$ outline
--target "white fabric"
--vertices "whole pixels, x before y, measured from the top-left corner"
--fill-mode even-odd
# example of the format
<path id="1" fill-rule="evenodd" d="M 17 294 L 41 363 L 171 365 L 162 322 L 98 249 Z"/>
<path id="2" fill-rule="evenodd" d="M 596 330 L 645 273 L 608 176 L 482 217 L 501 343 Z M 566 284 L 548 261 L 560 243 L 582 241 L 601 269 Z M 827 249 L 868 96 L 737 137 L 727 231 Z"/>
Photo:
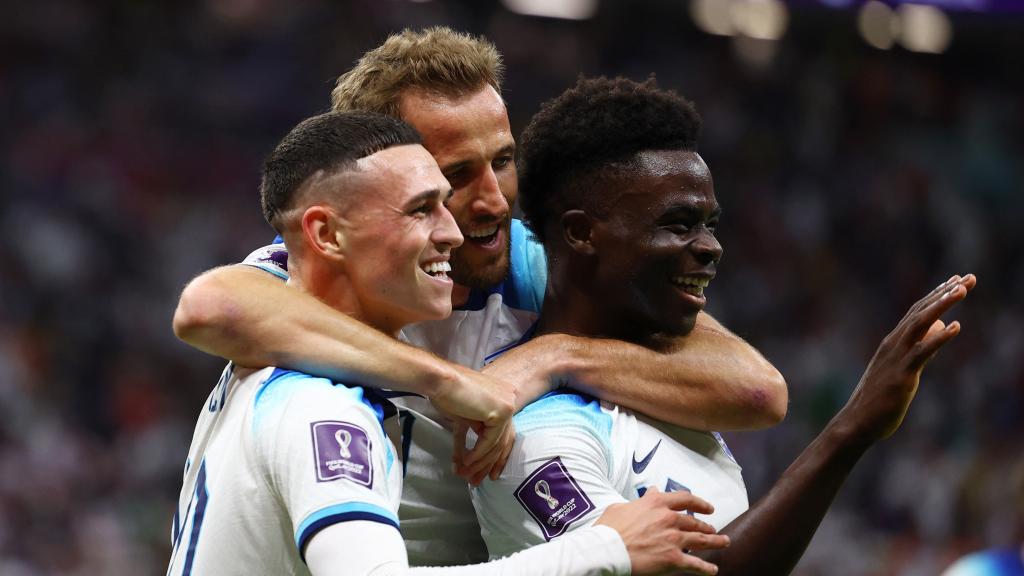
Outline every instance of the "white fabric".
<path id="1" fill-rule="evenodd" d="M 308 546 L 307 558 L 311 572 L 316 576 L 518 576 L 526 574 L 537 576 L 588 576 L 630 574 L 630 563 L 624 543 L 614 530 L 606 526 L 595 526 L 579 530 L 550 544 L 487 563 L 463 566 L 409 568 L 402 553 L 402 537 L 385 526 L 368 522 L 347 522 L 329 527 L 314 536 Z M 372 551 L 372 554 L 360 554 L 353 551 Z"/>
<path id="2" fill-rule="evenodd" d="M 235 369 L 229 364 L 200 414 L 189 453 L 172 535 L 172 553 L 168 575 L 209 574 L 308 574 L 300 554 L 305 543 L 321 529 L 335 523 L 356 520 L 378 522 L 397 535 L 397 510 L 401 494 L 401 467 L 395 464 L 393 448 L 385 435 L 377 413 L 382 404 L 366 400 L 362 388 L 348 388 L 325 379 L 269 368 L 258 371 Z"/>
<path id="3" fill-rule="evenodd" d="M 709 516 L 697 516 L 720 529 L 749 508 L 741 470 L 718 435 L 690 430 L 640 418 L 618 406 L 572 393 L 554 393 L 530 405 L 514 418 L 518 436 L 507 466 L 497 481 L 486 480 L 472 492 L 484 539 L 492 557 L 510 554 L 592 524 L 609 505 L 637 499 L 652 485 L 662 491 L 687 490 L 715 505 L 715 512 Z"/>
<path id="4" fill-rule="evenodd" d="M 409 446 L 402 458 L 406 470 L 402 502 L 399 513 L 410 562 L 413 566 L 449 566 L 483 562 L 488 556 L 465 481 L 453 473 L 451 460 L 453 445 L 451 426 L 426 399 L 416 396 L 401 396 L 391 399 L 402 409 L 403 437 L 393 434 L 392 439 L 397 447 Z M 512 220 L 509 279 L 487 291 L 473 291 L 469 303 L 446 319 L 407 326 L 399 336 L 405 341 L 469 368 L 480 369 L 488 359 L 518 342 L 537 319 L 546 283 L 546 262 L 542 249 L 518 220 Z M 275 243 L 253 251 L 242 263 L 262 269 L 281 278 L 287 278 L 287 252 L 283 244 Z"/>

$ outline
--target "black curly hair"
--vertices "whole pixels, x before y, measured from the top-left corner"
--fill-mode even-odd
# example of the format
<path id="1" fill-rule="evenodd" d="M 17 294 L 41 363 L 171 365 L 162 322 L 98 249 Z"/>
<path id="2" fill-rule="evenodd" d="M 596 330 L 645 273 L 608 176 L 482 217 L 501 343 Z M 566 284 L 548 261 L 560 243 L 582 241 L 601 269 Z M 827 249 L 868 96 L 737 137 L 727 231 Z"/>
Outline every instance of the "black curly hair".
<path id="1" fill-rule="evenodd" d="M 596 176 L 616 163 L 628 160 L 637 153 L 647 150 L 695 150 L 701 126 L 701 118 L 691 103 L 672 91 L 660 89 L 653 75 L 643 82 L 637 82 L 621 77 L 580 78 L 575 86 L 544 104 L 522 133 L 519 164 L 519 197 L 526 224 L 543 243 L 549 218 L 579 205 Z"/>

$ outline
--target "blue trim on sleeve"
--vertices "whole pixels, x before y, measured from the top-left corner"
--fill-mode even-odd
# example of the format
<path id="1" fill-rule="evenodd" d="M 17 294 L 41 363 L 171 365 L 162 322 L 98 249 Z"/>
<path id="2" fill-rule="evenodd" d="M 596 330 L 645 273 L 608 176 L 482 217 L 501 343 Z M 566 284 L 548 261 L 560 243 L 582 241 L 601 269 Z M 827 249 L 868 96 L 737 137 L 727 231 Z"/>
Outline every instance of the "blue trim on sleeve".
<path id="1" fill-rule="evenodd" d="M 539 429 L 577 427 L 589 432 L 601 443 L 605 450 L 608 463 L 612 462 L 611 447 L 612 417 L 602 410 L 598 399 L 571 389 L 563 388 L 549 393 L 522 409 L 513 419 L 517 434 L 526 434 Z"/>
<path id="2" fill-rule="evenodd" d="M 352 502 L 343 504 L 329 506 L 312 513 L 303 520 L 296 531 L 295 540 L 301 559 L 305 562 L 305 547 L 309 540 L 319 531 L 331 525 L 346 521 L 361 520 L 382 523 L 400 530 L 398 518 L 393 512 L 379 506 L 362 502 Z"/>

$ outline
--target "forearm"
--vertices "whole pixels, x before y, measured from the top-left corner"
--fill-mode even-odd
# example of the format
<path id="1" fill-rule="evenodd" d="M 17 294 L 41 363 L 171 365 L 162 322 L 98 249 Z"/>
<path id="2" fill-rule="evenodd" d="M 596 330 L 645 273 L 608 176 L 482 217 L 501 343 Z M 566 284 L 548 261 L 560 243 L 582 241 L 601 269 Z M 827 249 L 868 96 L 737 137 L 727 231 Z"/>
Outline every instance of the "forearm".
<path id="1" fill-rule="evenodd" d="M 212 270 L 192 281 L 184 290 L 174 320 L 175 333 L 183 341 L 205 352 L 229 359 L 240 365 L 253 367 L 278 366 L 336 379 L 353 378 L 366 385 L 380 385 L 430 396 L 443 379 L 455 377 L 455 368 L 426 352 L 404 344 L 338 311 L 309 295 L 289 287 L 266 273 L 254 268 L 239 265 Z"/>
<path id="2" fill-rule="evenodd" d="M 784 417 L 788 402 L 786 384 L 780 373 L 757 350 L 703 313 L 693 332 L 680 340 L 669 350 L 659 351 L 621 341 L 582 338 L 561 334 L 543 335 L 548 341 L 537 348 L 546 350 L 551 363 L 567 382 L 601 398 L 627 407 L 662 421 L 699 430 L 736 430 L 761 428 L 776 424 Z"/>
<path id="3" fill-rule="evenodd" d="M 719 576 L 755 574 L 770 576 L 789 574 L 803 553 L 838 491 L 853 467 L 871 444 L 856 438 L 837 416 L 785 472 L 769 493 L 720 532 L 731 537 L 731 546 L 726 549 L 697 555 L 719 566 Z M 785 527 L 785 537 L 780 537 L 780 527 Z"/>
<path id="4" fill-rule="evenodd" d="M 625 545 L 615 530 L 605 526 L 593 526 L 576 530 L 554 540 L 488 563 L 456 567 L 414 568 L 408 573 L 415 576 L 496 576 L 529 574 L 537 576 L 592 576 L 615 574 L 630 574 L 630 559 Z"/>

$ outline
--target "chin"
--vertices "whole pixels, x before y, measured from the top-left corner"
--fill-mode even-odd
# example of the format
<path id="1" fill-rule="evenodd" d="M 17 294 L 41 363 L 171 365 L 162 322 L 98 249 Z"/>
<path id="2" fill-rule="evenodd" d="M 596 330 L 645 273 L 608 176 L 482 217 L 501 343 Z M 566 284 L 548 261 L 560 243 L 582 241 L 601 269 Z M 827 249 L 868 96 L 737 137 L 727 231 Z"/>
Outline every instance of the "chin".
<path id="1" fill-rule="evenodd" d="M 691 314 L 687 314 L 670 325 L 663 328 L 663 333 L 670 336 L 679 337 L 689 335 L 695 327 L 697 315 L 697 313 L 693 313 Z"/>
<path id="2" fill-rule="evenodd" d="M 453 281 L 457 284 L 471 288 L 486 289 L 502 282 L 508 275 L 510 266 L 508 253 L 504 253 L 500 257 L 481 262 L 466 258 L 459 258 L 458 254 L 453 255 L 452 271 L 450 275 Z"/>

